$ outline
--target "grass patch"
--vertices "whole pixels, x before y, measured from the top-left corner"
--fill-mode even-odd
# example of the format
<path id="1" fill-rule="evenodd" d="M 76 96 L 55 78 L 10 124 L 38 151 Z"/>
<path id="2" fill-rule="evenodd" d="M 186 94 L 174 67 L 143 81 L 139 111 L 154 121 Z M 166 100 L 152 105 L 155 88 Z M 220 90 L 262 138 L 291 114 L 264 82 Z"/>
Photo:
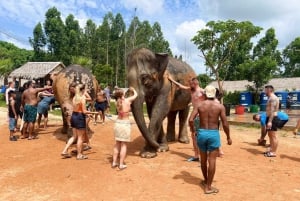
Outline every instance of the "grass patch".
<path id="1" fill-rule="evenodd" d="M 0 107 L 6 107 L 5 94 L 4 93 L 0 93 Z"/>

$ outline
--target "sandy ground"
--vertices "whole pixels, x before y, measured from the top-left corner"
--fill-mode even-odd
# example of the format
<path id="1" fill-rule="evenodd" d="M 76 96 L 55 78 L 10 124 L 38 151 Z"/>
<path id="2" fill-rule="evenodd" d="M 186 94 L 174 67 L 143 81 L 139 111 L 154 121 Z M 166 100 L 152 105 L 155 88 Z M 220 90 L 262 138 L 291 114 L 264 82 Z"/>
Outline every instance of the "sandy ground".
<path id="1" fill-rule="evenodd" d="M 20 140 L 14 143 L 8 140 L 8 129 L 5 110 L 1 110 L 0 115 L 0 139 L 1 143 L 0 176 L 0 201 L 73 201 L 77 200 L 134 201 L 144 200 L 148 201 L 178 201 L 210 200 L 219 201 L 256 201 L 269 200 L 276 201 L 287 200 L 292 201 L 300 200 L 300 136 L 295 139 L 290 132 L 284 131 L 278 132 L 280 143 L 277 158 L 265 158 L 262 153 L 266 148 L 256 145 L 256 141 L 259 135 L 259 129 L 237 126 L 231 126 L 231 133 L 234 145 L 228 146 L 225 142 L 225 136 L 222 132 L 222 140 L 225 156 L 217 160 L 217 169 L 213 185 L 221 190 L 216 195 L 205 195 L 200 184 L 202 177 L 198 162 L 187 162 L 186 159 L 193 153 L 191 144 L 170 143 L 170 152 L 161 153 L 154 159 L 143 159 L 138 156 L 144 141 L 140 134 L 136 125 L 132 124 L 132 134 L 133 140 L 128 146 L 128 155 L 126 160 L 128 168 L 122 171 L 111 168 L 112 148 L 114 143 L 113 134 L 113 121 L 109 120 L 104 124 L 90 125 L 94 133 L 91 138 L 93 148 L 86 153 L 90 159 L 79 161 L 74 157 L 67 159 L 61 159 L 60 154 L 65 144 L 66 137 L 60 133 L 62 123 L 59 118 L 51 118 L 48 130 L 38 129 L 39 139 L 35 140 Z"/>

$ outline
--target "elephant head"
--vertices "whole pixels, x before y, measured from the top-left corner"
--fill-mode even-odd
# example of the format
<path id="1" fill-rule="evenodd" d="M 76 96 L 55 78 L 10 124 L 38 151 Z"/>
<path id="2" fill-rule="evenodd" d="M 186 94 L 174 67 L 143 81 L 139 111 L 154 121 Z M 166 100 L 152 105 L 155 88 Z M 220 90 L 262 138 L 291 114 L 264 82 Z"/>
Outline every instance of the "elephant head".
<path id="1" fill-rule="evenodd" d="M 159 107 L 151 107 L 158 101 L 156 97 L 161 96 L 161 93 L 164 93 L 164 88 L 169 87 L 164 83 L 168 81 L 165 75 L 169 59 L 167 54 L 155 54 L 149 50 L 144 48 L 134 50 L 128 55 L 127 62 L 127 74 L 128 84 L 136 89 L 138 96 L 136 100 L 132 104 L 132 111 L 136 122 L 142 134 L 145 139 L 152 147 L 157 148 L 159 147 L 159 143 L 157 141 L 157 136 L 161 128 L 161 123 L 163 119 L 155 118 L 154 116 L 164 116 L 163 118 L 167 115 L 168 111 L 159 111 Z M 154 122 L 151 127 L 151 121 L 148 129 L 147 128 L 143 112 L 143 104 L 146 100 L 148 114 L 150 118 L 154 118 L 160 123 L 159 127 Z M 164 115 L 159 114 L 157 113 L 164 112 Z"/>

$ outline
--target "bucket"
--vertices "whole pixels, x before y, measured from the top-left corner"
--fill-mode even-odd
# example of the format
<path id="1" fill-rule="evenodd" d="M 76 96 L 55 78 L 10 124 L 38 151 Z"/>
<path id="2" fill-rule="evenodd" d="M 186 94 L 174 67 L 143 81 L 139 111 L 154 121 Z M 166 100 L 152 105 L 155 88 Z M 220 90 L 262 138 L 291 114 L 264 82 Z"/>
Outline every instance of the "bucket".
<path id="1" fill-rule="evenodd" d="M 235 108 L 236 115 L 237 114 L 239 115 L 244 114 L 245 108 L 243 105 L 237 105 Z"/>
<path id="2" fill-rule="evenodd" d="M 259 109 L 259 106 L 257 105 L 251 105 L 250 108 L 250 112 L 253 113 L 257 113 Z"/>
<path id="3" fill-rule="evenodd" d="M 266 104 L 260 104 L 260 111 L 266 111 Z"/>

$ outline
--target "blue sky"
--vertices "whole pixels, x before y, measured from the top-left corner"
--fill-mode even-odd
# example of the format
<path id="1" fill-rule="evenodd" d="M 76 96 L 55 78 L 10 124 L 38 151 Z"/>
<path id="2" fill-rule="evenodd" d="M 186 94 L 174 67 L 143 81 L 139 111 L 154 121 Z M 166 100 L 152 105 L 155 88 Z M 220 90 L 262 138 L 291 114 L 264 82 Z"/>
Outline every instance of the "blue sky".
<path id="1" fill-rule="evenodd" d="M 57 0 L 49 0 L 45 1 L 33 0 L 2 0 L 0 3 L 0 40 L 10 42 L 21 48 L 31 49 L 28 40 L 32 35 L 33 29 L 38 22 L 44 22 L 46 10 L 54 6 L 61 12 L 63 21 L 68 14 L 73 14 L 83 28 L 87 19 L 91 19 L 98 25 L 102 22 L 103 16 L 110 11 L 114 14 L 121 13 L 126 23 L 129 24 L 135 13 L 134 11 L 137 7 L 136 14 L 141 21 L 148 20 L 152 24 L 156 21 L 160 23 L 165 37 L 170 43 L 170 46 L 174 55 L 183 55 L 183 59 L 193 67 L 197 73 L 204 73 L 205 69 L 202 58 L 200 58 L 197 49 L 190 41 L 197 31 L 205 27 L 206 23 L 211 20 L 222 20 L 233 19 L 238 21 L 247 20 L 251 21 L 255 25 L 260 26 L 264 29 L 261 34 L 256 40 L 263 36 L 266 30 L 271 27 L 275 28 L 276 34 L 279 41 L 279 49 L 283 48 L 300 35 L 300 31 L 298 23 L 300 20 L 300 1 L 296 0 L 152 0 Z"/>

